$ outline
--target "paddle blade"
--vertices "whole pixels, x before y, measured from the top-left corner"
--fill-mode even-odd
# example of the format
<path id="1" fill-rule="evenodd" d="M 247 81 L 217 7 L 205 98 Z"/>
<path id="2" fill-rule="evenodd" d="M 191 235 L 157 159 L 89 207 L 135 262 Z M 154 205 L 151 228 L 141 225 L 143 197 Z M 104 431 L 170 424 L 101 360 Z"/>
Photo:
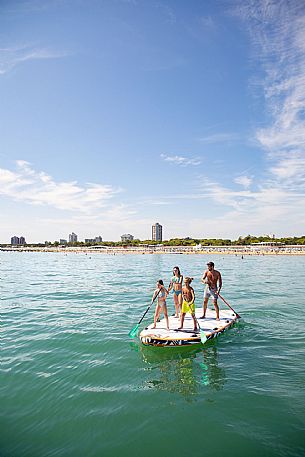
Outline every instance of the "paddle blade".
<path id="1" fill-rule="evenodd" d="M 207 340 L 206 336 L 203 330 L 200 330 L 200 335 L 201 343 L 204 344 Z"/>
<path id="2" fill-rule="evenodd" d="M 129 337 L 131 338 L 135 338 L 133 337 L 137 336 L 139 325 L 138 323 L 129 333 Z"/>

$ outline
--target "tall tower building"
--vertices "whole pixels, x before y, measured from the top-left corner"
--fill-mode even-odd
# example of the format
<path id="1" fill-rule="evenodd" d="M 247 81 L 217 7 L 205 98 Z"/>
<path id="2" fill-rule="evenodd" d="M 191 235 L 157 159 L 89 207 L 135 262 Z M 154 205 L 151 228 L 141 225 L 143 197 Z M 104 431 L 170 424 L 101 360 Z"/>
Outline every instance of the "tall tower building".
<path id="1" fill-rule="evenodd" d="M 11 245 L 19 245 L 20 243 L 20 238 L 16 236 L 12 236 L 14 237 L 11 237 Z"/>
<path id="2" fill-rule="evenodd" d="M 77 242 L 77 236 L 73 231 L 70 235 L 69 233 L 69 242 L 72 243 Z"/>
<path id="3" fill-rule="evenodd" d="M 160 223 L 156 223 L 152 225 L 152 240 L 155 241 L 162 241 L 162 225 L 158 224 Z"/>

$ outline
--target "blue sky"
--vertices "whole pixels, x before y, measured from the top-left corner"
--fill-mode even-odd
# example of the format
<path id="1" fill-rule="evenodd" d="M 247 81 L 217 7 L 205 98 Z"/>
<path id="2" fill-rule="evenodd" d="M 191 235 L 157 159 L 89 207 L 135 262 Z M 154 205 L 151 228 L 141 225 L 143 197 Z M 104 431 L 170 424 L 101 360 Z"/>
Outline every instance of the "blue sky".
<path id="1" fill-rule="evenodd" d="M 82 239 L 100 235 L 106 240 L 118 240 L 124 232 L 141 239 L 150 238 L 152 222 L 163 224 L 164 237 L 235 238 L 249 234 L 285 236 L 305 234 L 305 5 L 303 1 L 259 0 L 174 0 L 170 1 L 126 0 L 12 0 L 0 2 L 0 243 L 7 243 L 13 235 L 23 235 L 29 243 L 64 238 L 73 231 Z"/>

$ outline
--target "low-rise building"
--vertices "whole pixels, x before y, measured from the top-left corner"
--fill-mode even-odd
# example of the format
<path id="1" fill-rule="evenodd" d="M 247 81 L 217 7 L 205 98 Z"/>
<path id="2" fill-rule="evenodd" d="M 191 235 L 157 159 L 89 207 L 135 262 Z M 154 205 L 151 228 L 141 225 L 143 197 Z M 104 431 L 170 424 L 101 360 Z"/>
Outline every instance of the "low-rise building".
<path id="1" fill-rule="evenodd" d="M 85 239 L 85 243 L 101 243 L 103 241 L 101 236 L 96 236 L 95 238 Z"/>
<path id="2" fill-rule="evenodd" d="M 121 241 L 124 242 L 132 241 L 134 238 L 134 236 L 130 234 L 123 234 L 121 237 Z"/>

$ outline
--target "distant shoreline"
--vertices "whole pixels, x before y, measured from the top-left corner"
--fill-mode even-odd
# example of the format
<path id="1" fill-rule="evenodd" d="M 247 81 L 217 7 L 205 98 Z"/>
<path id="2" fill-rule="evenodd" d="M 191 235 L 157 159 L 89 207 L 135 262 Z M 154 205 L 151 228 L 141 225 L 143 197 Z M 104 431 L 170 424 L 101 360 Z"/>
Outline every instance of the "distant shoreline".
<path id="1" fill-rule="evenodd" d="M 0 248 L 1 252 L 47 252 L 62 253 L 66 254 L 71 253 L 99 254 L 118 255 L 134 254 L 138 255 L 155 254 L 176 254 L 223 255 L 249 256 L 266 255 L 305 255 L 305 245 L 265 246 L 250 245 L 248 246 L 209 246 L 197 248 L 196 246 L 156 246 L 144 248 L 142 247 L 107 247 L 103 246 L 93 247 L 26 247 L 6 247 Z"/>

